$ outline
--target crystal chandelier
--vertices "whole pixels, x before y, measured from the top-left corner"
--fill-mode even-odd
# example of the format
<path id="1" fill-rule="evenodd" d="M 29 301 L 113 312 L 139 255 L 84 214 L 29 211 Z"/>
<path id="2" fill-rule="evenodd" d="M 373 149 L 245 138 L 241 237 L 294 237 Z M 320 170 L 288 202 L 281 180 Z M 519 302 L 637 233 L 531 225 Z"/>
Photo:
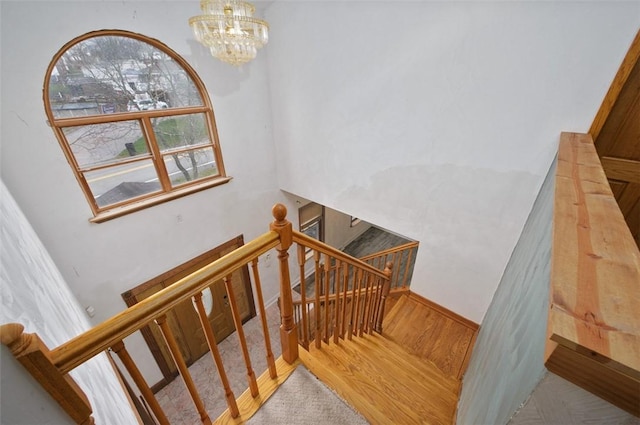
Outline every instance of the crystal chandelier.
<path id="1" fill-rule="evenodd" d="M 201 0 L 200 4 L 203 14 L 189 18 L 189 24 L 192 28 L 196 38 L 199 42 L 210 48 L 211 54 L 215 57 L 232 65 L 239 66 L 255 58 L 258 49 L 268 42 L 268 31 L 269 27 L 267 22 L 253 17 L 256 8 L 250 3 L 239 0 Z"/>

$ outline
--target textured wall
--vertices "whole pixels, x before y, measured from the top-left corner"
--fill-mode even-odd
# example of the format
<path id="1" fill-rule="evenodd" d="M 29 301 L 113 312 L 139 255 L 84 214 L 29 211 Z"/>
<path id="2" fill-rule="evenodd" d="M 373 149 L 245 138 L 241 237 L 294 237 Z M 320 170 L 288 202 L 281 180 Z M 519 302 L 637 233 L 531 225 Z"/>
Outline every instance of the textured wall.
<path id="1" fill-rule="evenodd" d="M 508 263 L 504 274 L 481 326 L 468 369 L 465 375 L 458 410 L 457 423 L 461 425 L 474 424 L 500 425 L 506 423 L 535 387 L 545 372 L 543 361 L 546 333 L 550 279 L 550 264 L 555 162 L 546 178 L 525 225 L 524 229 Z"/>
<path id="2" fill-rule="evenodd" d="M 0 324 L 14 322 L 23 324 L 26 332 L 38 334 L 49 348 L 53 348 L 88 329 L 89 325 L 82 309 L 64 281 L 49 255 L 3 183 L 0 181 L 0 218 L 1 222 L 0 271 L 1 296 Z M 2 424 L 62 424 L 67 419 L 40 388 L 36 386 L 35 381 L 10 358 L 5 358 L 9 351 L 2 347 L 2 392 L 0 416 Z M 137 423 L 121 386 L 105 355 L 99 355 L 70 373 L 90 399 L 97 424 L 119 424 L 124 425 Z"/>
<path id="3" fill-rule="evenodd" d="M 278 156 L 278 173 L 280 188 L 420 242 L 412 283 L 412 290 L 478 323 L 482 321 L 556 151 L 560 131 L 587 130 L 640 24 L 640 2 L 338 1 L 273 1 L 264 14 L 271 24 L 271 41 L 267 47 L 273 130 Z"/>

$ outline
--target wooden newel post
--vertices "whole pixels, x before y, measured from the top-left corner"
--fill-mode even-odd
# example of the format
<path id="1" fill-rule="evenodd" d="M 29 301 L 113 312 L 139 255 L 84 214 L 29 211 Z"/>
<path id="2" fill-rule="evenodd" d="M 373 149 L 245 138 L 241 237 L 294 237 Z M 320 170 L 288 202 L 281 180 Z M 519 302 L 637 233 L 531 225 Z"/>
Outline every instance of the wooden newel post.
<path id="1" fill-rule="evenodd" d="M 280 235 L 280 243 L 277 247 L 280 271 L 280 304 L 281 318 L 280 335 L 283 359 L 290 364 L 294 362 L 298 357 L 298 345 L 297 328 L 293 318 L 293 305 L 288 260 L 289 256 L 288 251 L 293 242 L 292 224 L 286 218 L 287 208 L 281 204 L 277 204 L 271 209 L 275 220 L 270 225 L 270 230 L 275 231 Z"/>
<path id="2" fill-rule="evenodd" d="M 24 328 L 21 324 L 11 323 L 0 326 L 0 341 L 9 348 L 14 356 L 78 425 L 94 425 L 94 419 L 91 415 L 92 409 L 87 397 L 74 380 L 67 374 L 63 375 L 56 367 L 51 359 L 49 350 L 37 334 L 23 333 Z"/>
<path id="3" fill-rule="evenodd" d="M 383 284 L 379 306 L 376 324 L 375 325 L 375 331 L 382 334 L 382 323 L 384 318 L 384 314 L 386 299 L 390 291 L 393 263 L 388 261 L 385 268 L 383 272 L 387 277 Z"/>

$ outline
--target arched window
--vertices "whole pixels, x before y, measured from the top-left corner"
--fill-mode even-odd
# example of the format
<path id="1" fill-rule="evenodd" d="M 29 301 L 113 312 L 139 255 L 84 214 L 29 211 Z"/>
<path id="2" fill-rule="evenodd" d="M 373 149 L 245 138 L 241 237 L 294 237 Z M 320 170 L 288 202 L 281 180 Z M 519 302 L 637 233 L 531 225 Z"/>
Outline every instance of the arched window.
<path id="1" fill-rule="evenodd" d="M 100 222 L 229 181 L 225 174 L 212 107 L 202 82 L 185 60 L 159 41 L 126 31 L 104 30 L 83 35 L 67 43 L 54 57 L 47 71 L 44 88 L 44 104 L 49 121 L 95 215 L 90 221 Z"/>

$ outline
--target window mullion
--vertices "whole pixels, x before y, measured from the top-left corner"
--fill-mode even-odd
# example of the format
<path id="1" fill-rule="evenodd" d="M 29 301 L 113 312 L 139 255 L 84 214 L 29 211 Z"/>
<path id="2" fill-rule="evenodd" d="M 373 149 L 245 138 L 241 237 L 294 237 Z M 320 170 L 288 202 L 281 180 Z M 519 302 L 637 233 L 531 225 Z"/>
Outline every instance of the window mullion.
<path id="1" fill-rule="evenodd" d="M 171 190 L 171 184 L 163 157 L 160 150 L 150 117 L 146 116 L 141 119 L 141 120 L 148 147 L 152 155 L 152 159 L 155 169 L 164 192 L 167 192 Z"/>
<path id="2" fill-rule="evenodd" d="M 67 143 L 60 143 L 60 144 L 69 164 L 70 164 L 74 172 L 76 179 L 82 188 L 85 196 L 94 215 L 98 212 L 99 208 L 90 188 L 83 172 L 70 147 Z M 54 126 L 53 129 L 58 140 L 66 140 L 62 129 Z"/>

